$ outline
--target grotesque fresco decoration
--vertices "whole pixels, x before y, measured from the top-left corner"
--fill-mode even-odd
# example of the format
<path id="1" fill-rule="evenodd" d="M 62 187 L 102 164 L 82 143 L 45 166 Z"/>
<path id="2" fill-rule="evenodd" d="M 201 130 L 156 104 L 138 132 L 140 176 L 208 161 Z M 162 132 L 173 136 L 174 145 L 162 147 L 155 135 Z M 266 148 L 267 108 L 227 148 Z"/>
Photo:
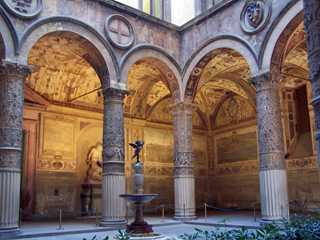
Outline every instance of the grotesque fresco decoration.
<path id="1" fill-rule="evenodd" d="M 256 114 L 256 113 L 253 107 L 246 100 L 239 96 L 231 96 L 231 97 L 224 101 L 224 102 L 220 107 L 217 113 L 215 120 L 215 128 L 219 128 L 227 126 L 245 121 L 247 121 L 255 118 Z"/>

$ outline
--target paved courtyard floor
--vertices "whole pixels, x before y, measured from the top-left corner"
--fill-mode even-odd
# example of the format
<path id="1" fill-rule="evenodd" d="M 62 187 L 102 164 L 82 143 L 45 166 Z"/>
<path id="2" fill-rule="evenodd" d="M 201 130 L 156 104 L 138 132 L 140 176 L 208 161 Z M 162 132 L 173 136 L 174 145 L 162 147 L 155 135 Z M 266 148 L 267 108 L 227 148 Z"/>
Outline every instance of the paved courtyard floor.
<path id="1" fill-rule="evenodd" d="M 153 225 L 153 229 L 155 233 L 161 233 L 166 235 L 166 239 L 173 239 L 185 233 L 191 234 L 196 232 L 195 228 L 209 231 L 214 230 L 214 226 L 219 226 L 222 228 L 235 228 L 245 226 L 251 229 L 259 229 L 260 216 L 258 212 L 255 222 L 253 211 L 209 211 L 206 222 L 203 212 L 196 213 L 199 219 L 185 222 L 172 220 L 172 216 L 166 216 L 163 222 L 161 215 L 145 215 L 144 218 L 148 223 Z M 61 229 L 59 229 L 59 220 L 43 221 L 27 221 L 21 223 L 21 234 L 18 235 L 11 239 L 60 240 L 75 239 L 83 240 L 85 238 L 88 240 L 92 240 L 95 235 L 97 240 L 103 239 L 105 236 L 109 236 L 111 240 L 118 232 L 119 227 L 97 227 L 95 218 L 81 217 L 71 220 L 62 220 Z M 134 220 L 132 216 L 129 220 L 129 224 Z M 0 239 L 8 239 L 9 237 Z M 125 229 L 123 226 L 121 230 Z"/>

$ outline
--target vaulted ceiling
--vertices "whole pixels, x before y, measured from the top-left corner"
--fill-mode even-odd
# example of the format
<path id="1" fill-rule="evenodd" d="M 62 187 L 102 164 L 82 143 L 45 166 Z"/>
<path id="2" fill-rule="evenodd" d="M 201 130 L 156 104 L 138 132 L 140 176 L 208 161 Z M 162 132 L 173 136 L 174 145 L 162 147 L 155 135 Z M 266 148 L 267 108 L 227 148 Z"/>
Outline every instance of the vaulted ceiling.
<path id="1" fill-rule="evenodd" d="M 103 112 L 103 97 L 101 93 L 101 84 L 95 69 L 97 69 L 94 62 L 90 57 L 91 50 L 81 45 L 78 37 L 63 33 L 47 35 L 36 42 L 29 55 L 28 64 L 34 65 L 34 72 L 27 78 L 26 85 L 53 104 L 74 107 L 78 107 L 89 110 Z M 247 84 L 247 79 L 251 77 L 250 67 L 243 56 L 234 50 L 224 48 L 214 50 L 206 55 L 195 67 L 192 74 L 196 75 L 198 81 L 194 90 L 194 103 L 198 106 L 198 110 L 194 113 L 194 125 L 199 128 L 208 129 L 215 129 L 216 118 L 221 119 L 217 122 L 222 122 L 223 116 L 232 120 L 236 116 L 225 116 L 221 111 L 229 111 L 229 105 L 233 105 L 238 112 L 240 102 L 246 106 L 246 111 L 250 113 L 250 119 L 255 113 L 255 89 Z M 130 92 L 124 101 L 124 110 L 125 116 L 163 123 L 172 123 L 172 114 L 169 108 L 171 104 L 179 100 L 182 94 L 172 71 L 161 61 L 151 57 L 138 60 L 130 69 L 127 82 L 127 88 Z M 281 71 L 285 80 L 282 86 L 296 88 L 306 83 L 308 76 L 307 53 L 305 35 L 302 22 L 290 37 L 284 52 Z"/>

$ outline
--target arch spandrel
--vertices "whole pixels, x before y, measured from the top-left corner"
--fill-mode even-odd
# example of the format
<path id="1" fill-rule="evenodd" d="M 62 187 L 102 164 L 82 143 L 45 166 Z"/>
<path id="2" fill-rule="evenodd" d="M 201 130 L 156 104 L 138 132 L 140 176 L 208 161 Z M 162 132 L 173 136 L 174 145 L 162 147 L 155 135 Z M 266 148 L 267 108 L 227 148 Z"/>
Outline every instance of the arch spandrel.
<path id="1" fill-rule="evenodd" d="M 50 17 L 36 21 L 27 28 L 22 34 L 18 51 L 19 53 L 19 61 L 26 64 L 30 52 L 35 43 L 41 38 L 48 34 L 52 34 L 66 32 L 72 38 L 85 48 L 90 48 L 91 60 L 92 58 L 90 65 L 95 64 L 96 69 L 95 70 L 99 77 L 103 86 L 106 87 L 126 88 L 118 83 L 118 65 L 114 54 L 108 42 L 96 31 L 86 24 L 78 20 L 66 17 Z"/>
<path id="2" fill-rule="evenodd" d="M 13 24 L 7 14 L 3 9 L 1 5 L 0 6 L 0 26 L 1 44 L 0 55 L 1 59 L 12 60 L 15 58 L 16 49 L 18 48 L 18 35 Z"/>

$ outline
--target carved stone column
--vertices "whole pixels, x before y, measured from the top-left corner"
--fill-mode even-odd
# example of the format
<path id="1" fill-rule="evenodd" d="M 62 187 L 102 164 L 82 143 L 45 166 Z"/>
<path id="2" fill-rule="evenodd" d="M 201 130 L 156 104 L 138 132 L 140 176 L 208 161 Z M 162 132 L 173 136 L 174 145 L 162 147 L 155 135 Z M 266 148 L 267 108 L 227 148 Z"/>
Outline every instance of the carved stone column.
<path id="1" fill-rule="evenodd" d="M 19 234 L 20 231 L 18 225 L 19 214 L 20 180 L 20 167 L 22 144 L 22 127 L 23 115 L 24 93 L 25 79 L 32 71 L 33 67 L 10 62 L 2 60 L 0 68 L 0 236 Z"/>
<path id="2" fill-rule="evenodd" d="M 190 103 L 177 103 L 172 105 L 173 115 L 174 143 L 174 180 L 175 202 L 175 211 L 174 220 L 182 220 L 184 217 L 184 211 L 183 209 L 185 205 L 186 211 L 186 219 L 196 219 L 195 210 L 195 191 L 194 168 L 193 138 L 192 114 L 192 110 L 195 109 L 195 105 Z"/>
<path id="3" fill-rule="evenodd" d="M 274 221 L 279 223 L 283 218 L 288 217 L 288 200 L 287 177 L 285 163 L 284 143 L 280 109 L 279 88 L 279 77 L 266 73 L 259 76 L 254 77 L 248 80 L 249 84 L 253 84 L 256 89 L 257 108 L 258 130 L 259 160 L 260 158 L 260 183 L 261 205 L 262 222 L 269 222 Z"/>
<path id="4" fill-rule="evenodd" d="M 125 200 L 119 197 L 120 194 L 125 194 L 125 184 L 124 135 L 123 99 L 127 91 L 114 88 L 107 88 L 103 90 L 104 100 L 104 113 L 103 136 L 103 165 L 102 188 L 102 220 L 99 226 L 105 226 L 125 223 Z"/>
<path id="5" fill-rule="evenodd" d="M 315 130 L 316 132 L 315 137 L 316 143 L 319 172 L 320 172 L 320 21 L 318 13 L 320 6 L 320 2 L 317 0 L 303 0 L 304 16 L 304 24 L 307 43 L 308 55 L 309 77 L 311 81 L 313 97 L 313 99 L 311 103 L 314 108 Z"/>

